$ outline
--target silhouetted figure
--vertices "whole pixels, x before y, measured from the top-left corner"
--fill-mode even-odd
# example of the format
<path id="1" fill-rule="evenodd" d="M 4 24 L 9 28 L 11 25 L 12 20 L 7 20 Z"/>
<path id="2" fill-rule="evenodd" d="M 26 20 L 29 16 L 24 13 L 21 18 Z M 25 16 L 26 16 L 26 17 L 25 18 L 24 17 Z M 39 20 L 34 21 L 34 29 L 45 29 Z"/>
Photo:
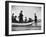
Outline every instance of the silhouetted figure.
<path id="1" fill-rule="evenodd" d="M 25 17 L 25 24 L 27 21 L 27 17 Z"/>
<path id="2" fill-rule="evenodd" d="M 12 22 L 15 22 L 14 13 L 12 15 Z"/>
<path id="3" fill-rule="evenodd" d="M 37 17 L 35 12 L 35 23 L 37 23 Z"/>
<path id="4" fill-rule="evenodd" d="M 35 23 L 37 27 L 37 17 L 35 12 Z"/>
<path id="5" fill-rule="evenodd" d="M 22 12 L 23 12 L 22 9 L 19 15 L 19 22 L 22 23 L 23 23 L 23 16 Z"/>
<path id="6" fill-rule="evenodd" d="M 17 16 L 15 16 L 15 23 L 18 23 L 17 19 L 16 21 Z"/>
<path id="7" fill-rule="evenodd" d="M 28 22 L 32 22 L 32 19 L 30 17 Z"/>

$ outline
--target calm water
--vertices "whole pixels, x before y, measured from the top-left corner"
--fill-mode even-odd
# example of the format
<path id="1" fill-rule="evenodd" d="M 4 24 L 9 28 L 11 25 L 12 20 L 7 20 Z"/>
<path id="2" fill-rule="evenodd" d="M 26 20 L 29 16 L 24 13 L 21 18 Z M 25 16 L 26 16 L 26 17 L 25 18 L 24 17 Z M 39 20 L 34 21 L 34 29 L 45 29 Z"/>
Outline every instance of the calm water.
<path id="1" fill-rule="evenodd" d="M 32 27 L 31 25 L 27 26 L 18 26 L 18 27 L 14 25 L 14 27 L 12 24 L 12 31 L 17 31 L 28 30 L 41 30 L 41 23 L 40 22 L 36 24 L 34 23 L 33 22 Z M 36 25 L 37 25 L 37 26 L 36 27 Z"/>

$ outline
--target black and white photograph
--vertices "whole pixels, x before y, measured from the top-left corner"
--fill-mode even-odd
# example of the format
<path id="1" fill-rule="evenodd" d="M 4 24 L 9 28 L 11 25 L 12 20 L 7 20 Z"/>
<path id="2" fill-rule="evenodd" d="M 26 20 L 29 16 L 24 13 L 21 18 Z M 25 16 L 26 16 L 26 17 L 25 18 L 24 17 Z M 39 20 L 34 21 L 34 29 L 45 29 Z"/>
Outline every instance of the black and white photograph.
<path id="1" fill-rule="evenodd" d="M 41 7 L 28 6 L 20 6 L 12 5 L 11 8 L 12 8 L 11 11 L 12 17 L 11 15 L 12 19 L 11 17 L 12 21 L 12 31 L 16 31 L 29 30 L 41 30 Z"/>
<path id="2" fill-rule="evenodd" d="M 35 3 L 29 3 L 25 2 L 27 3 L 22 2 L 24 3 L 20 2 L 10 2 L 8 6 L 8 14 L 9 12 L 8 17 L 9 15 L 8 19 L 9 17 L 9 22 L 7 23 L 9 23 L 8 27 L 9 31 L 9 35 L 14 34 L 30 34 L 28 33 L 32 34 L 35 33 L 33 34 L 38 33 L 44 33 L 44 25 L 45 27 L 44 22 L 44 3 L 37 3 L 39 4 Z"/>

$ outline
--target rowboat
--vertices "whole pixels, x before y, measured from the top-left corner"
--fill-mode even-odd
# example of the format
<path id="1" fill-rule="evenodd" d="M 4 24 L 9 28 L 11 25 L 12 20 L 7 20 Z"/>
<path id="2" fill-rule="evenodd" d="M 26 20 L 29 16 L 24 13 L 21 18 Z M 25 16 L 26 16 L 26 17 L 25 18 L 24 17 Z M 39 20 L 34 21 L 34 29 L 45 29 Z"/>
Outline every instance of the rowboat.
<path id="1" fill-rule="evenodd" d="M 12 23 L 12 25 L 30 25 L 34 22 L 30 22 L 28 23 Z"/>

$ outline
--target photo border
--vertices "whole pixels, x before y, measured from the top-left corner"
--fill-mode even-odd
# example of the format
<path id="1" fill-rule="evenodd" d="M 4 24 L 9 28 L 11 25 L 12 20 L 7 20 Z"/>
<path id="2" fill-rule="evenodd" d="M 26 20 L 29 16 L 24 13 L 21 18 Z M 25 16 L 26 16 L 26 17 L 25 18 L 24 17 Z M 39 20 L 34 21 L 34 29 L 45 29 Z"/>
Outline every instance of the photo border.
<path id="1" fill-rule="evenodd" d="M 5 36 L 13 36 L 24 35 L 29 35 L 40 34 L 45 34 L 45 8 L 45 3 L 41 3 L 33 2 L 28 2 L 16 1 L 5 1 Z M 32 4 L 40 4 L 44 5 L 44 17 L 43 15 L 44 19 L 43 18 L 44 21 L 44 31 L 43 29 L 44 32 L 42 33 L 33 33 L 21 34 L 15 34 L 9 35 L 9 3 L 21 3 Z"/>

